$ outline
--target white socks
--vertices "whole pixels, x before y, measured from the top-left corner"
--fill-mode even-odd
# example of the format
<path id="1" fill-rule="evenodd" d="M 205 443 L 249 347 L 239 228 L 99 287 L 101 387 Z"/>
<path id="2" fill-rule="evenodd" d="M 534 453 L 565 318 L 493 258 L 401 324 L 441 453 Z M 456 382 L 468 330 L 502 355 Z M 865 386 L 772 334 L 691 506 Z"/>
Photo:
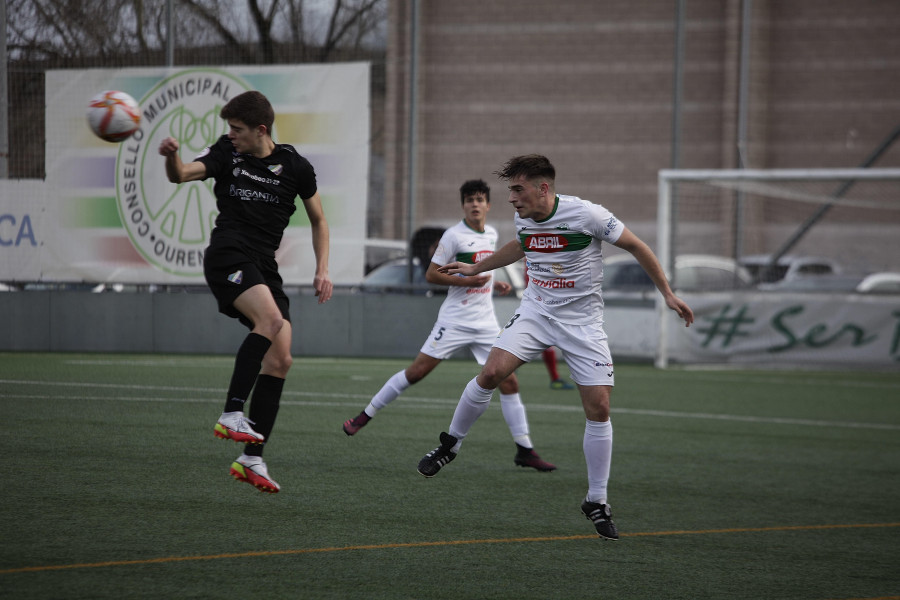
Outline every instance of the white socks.
<path id="1" fill-rule="evenodd" d="M 459 440 L 453 450 L 458 453 L 461 443 L 475 422 L 485 411 L 489 405 L 493 391 L 482 388 L 476 382 L 474 377 L 466 386 L 454 413 L 448 433 Z"/>
<path id="2" fill-rule="evenodd" d="M 606 504 L 607 500 L 607 487 L 610 471 L 613 432 L 611 421 L 601 422 L 586 420 L 583 444 L 583 448 L 587 466 L 589 488 L 586 499 L 590 502 Z"/>
<path id="3" fill-rule="evenodd" d="M 377 412 L 395 399 L 410 386 L 405 374 L 405 370 L 402 370 L 391 377 L 376 394 L 365 409 L 365 413 L 370 417 L 374 417 Z"/>
<path id="4" fill-rule="evenodd" d="M 501 394 L 500 396 L 502 413 L 515 443 L 526 448 L 534 448 L 530 438 L 526 411 L 519 394 Z"/>
<path id="5" fill-rule="evenodd" d="M 488 407 L 493 391 L 480 388 L 473 378 L 465 388 L 450 425 L 449 433 L 460 440 L 464 438 L 473 424 Z M 506 395 L 501 393 L 501 409 L 514 441 L 523 447 L 532 448 L 525 408 L 518 393 Z M 365 409 L 365 413 L 370 417 L 374 417 L 378 411 L 394 400 L 411 385 L 407 379 L 404 370 L 393 375 L 375 395 Z"/>

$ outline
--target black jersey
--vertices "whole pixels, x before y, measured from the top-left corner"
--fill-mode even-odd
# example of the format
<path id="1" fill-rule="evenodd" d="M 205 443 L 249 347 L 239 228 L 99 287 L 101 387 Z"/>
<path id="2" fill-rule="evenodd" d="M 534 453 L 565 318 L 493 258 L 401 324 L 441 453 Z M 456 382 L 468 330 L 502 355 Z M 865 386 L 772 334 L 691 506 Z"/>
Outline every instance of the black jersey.
<path id="1" fill-rule="evenodd" d="M 296 198 L 308 199 L 317 192 L 315 172 L 311 164 L 290 145 L 276 144 L 272 153 L 263 159 L 236 152 L 227 135 L 223 135 L 217 142 L 202 152 L 196 159 L 206 165 L 206 178 L 215 178 L 214 192 L 219 212 L 212 236 L 225 235 L 238 239 L 266 256 L 274 256 L 291 216 L 296 210 Z"/>

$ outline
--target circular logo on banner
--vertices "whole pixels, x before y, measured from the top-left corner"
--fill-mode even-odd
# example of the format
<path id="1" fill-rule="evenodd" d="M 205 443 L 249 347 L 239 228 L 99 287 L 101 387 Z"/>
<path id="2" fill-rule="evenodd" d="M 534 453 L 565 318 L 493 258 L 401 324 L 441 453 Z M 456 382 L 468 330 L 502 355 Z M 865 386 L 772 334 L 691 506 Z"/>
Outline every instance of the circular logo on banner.
<path id="1" fill-rule="evenodd" d="M 220 110 L 231 98 L 251 88 L 242 80 L 224 71 L 205 69 L 180 71 L 162 81 L 139 101 L 142 117 L 141 128 L 120 147 L 116 167 L 116 187 L 117 203 L 121 219 L 135 248 L 150 264 L 172 275 L 195 277 L 203 275 L 203 255 L 217 212 L 212 179 L 173 186 L 166 177 L 164 158 L 157 153 L 160 142 L 170 135 L 179 141 L 181 158 L 186 163 L 192 161 L 228 130 L 227 123 L 219 117 Z"/>

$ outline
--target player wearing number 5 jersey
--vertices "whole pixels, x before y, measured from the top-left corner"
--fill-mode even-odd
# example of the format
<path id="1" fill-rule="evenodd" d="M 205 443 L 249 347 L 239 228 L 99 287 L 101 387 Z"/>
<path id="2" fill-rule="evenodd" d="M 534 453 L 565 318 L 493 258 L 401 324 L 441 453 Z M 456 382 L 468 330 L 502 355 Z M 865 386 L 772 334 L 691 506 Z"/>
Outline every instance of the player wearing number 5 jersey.
<path id="1" fill-rule="evenodd" d="M 654 282 L 667 304 L 690 326 L 694 316 L 687 304 L 674 295 L 652 250 L 604 207 L 570 196 L 555 194 L 555 168 L 545 156 L 528 155 L 511 158 L 496 175 L 508 182 L 509 200 L 516 210 L 515 224 L 518 237 L 484 260 L 470 265 L 459 261 L 442 266 L 442 272 L 470 276 L 509 264 L 525 257 L 530 280 L 519 308 L 496 340 L 481 371 L 464 389 L 447 433 L 440 433 L 440 445 L 420 460 L 417 471 L 430 478 L 456 457 L 463 439 L 489 404 L 493 389 L 520 366 L 536 358 L 550 345 L 561 349 L 580 394 L 586 418 L 583 445 L 588 475 L 588 491 L 580 509 L 593 523 L 598 534 L 605 539 L 619 539 L 607 500 L 607 486 L 611 464 L 612 428 L 609 417 L 611 389 L 614 383 L 613 366 L 603 326 L 603 303 L 601 293 L 603 270 L 601 246 L 605 241 L 632 253 Z"/>
<path id="2" fill-rule="evenodd" d="M 443 234 L 426 273 L 426 279 L 431 283 L 449 286 L 447 298 L 442 304 L 432 331 L 411 365 L 388 380 L 361 413 L 343 424 L 343 431 L 349 436 L 356 434 L 380 410 L 399 396 L 405 389 L 423 379 L 442 361 L 461 349 L 469 348 L 479 364 L 484 364 L 499 329 L 494 311 L 492 293 L 494 289 L 505 296 L 511 289 L 507 282 L 494 282 L 491 274 L 467 276 L 452 276 L 440 272 L 439 267 L 452 262 L 475 264 L 494 253 L 498 236 L 494 228 L 486 224 L 486 217 L 490 208 L 489 187 L 481 179 L 464 182 L 460 190 L 464 219 Z M 533 449 L 525 409 L 520 399 L 517 377 L 512 373 L 498 382 L 503 414 L 517 447 L 514 464 L 543 471 L 553 471 L 555 466 L 541 459 Z"/>

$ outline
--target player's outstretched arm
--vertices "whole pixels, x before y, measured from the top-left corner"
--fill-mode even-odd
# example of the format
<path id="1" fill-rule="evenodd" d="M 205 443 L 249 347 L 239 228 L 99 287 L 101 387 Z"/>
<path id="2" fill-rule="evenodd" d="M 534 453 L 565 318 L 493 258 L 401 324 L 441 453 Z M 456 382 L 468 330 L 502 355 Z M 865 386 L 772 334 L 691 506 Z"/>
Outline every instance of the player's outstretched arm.
<path id="1" fill-rule="evenodd" d="M 614 245 L 627 251 L 633 255 L 641 266 L 647 273 L 662 295 L 667 306 L 678 314 L 685 322 L 686 326 L 690 326 L 694 320 L 693 312 L 688 305 L 674 294 L 670 287 L 663 268 L 649 246 L 628 229 L 626 227 Z"/>
<path id="2" fill-rule="evenodd" d="M 481 274 L 464 276 L 458 275 L 452 275 L 441 272 L 439 265 L 431 261 L 425 275 L 426 281 L 436 285 L 467 287 L 480 287 L 485 285 L 489 280 L 491 276 L 487 274 Z"/>
<path id="3" fill-rule="evenodd" d="M 512 240 L 503 246 L 501 249 L 482 260 L 474 264 L 455 262 L 449 263 L 439 268 L 439 272 L 453 275 L 459 273 L 465 275 L 475 275 L 482 272 L 489 271 L 514 263 L 524 257 L 524 253 L 518 241 Z"/>

